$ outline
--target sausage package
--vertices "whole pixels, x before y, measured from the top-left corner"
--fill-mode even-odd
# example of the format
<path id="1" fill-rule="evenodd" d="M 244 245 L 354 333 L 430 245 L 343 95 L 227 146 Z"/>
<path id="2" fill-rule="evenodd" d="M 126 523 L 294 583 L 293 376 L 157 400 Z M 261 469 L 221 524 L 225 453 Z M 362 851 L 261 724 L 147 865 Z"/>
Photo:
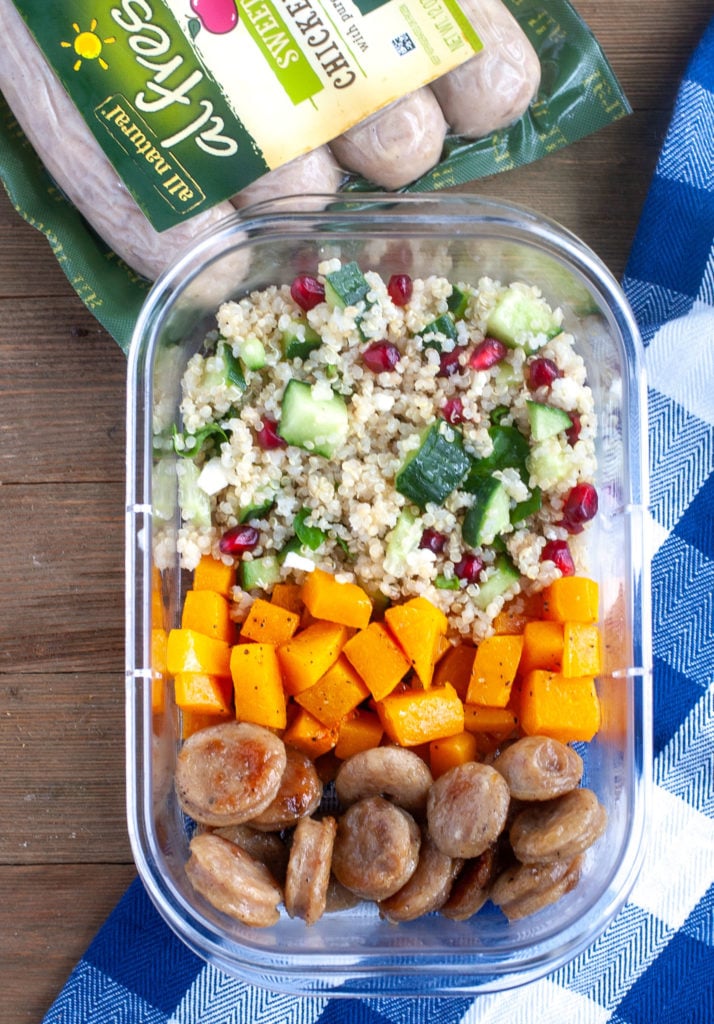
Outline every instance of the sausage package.
<path id="1" fill-rule="evenodd" d="M 153 278 L 196 235 L 232 210 L 273 195 L 391 190 L 424 192 L 454 187 L 536 160 L 631 112 L 627 100 L 593 35 L 567 0 L 420 0 L 412 5 L 393 0 L 235 0 L 121 0 L 89 6 L 79 2 L 57 4 L 39 16 L 25 0 L 0 0 L 0 23 L 6 50 L 0 75 L 0 176 L 17 211 L 46 235 L 76 292 L 126 351 L 135 317 Z"/>

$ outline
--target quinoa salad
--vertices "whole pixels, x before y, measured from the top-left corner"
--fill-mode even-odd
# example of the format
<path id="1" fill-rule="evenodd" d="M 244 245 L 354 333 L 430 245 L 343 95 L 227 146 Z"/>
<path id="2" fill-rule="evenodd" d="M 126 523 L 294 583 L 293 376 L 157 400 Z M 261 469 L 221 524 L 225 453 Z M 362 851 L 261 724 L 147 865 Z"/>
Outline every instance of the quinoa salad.
<path id="1" fill-rule="evenodd" d="M 362 586 L 375 601 L 386 604 L 422 595 L 447 614 L 452 638 L 483 639 L 505 602 L 541 590 L 559 576 L 582 571 L 581 534 L 597 511 L 594 407 L 584 364 L 558 310 L 550 307 L 535 286 L 483 277 L 475 283 L 394 273 L 390 276 L 330 258 L 288 284 L 268 287 L 218 308 L 215 329 L 183 370 L 179 424 L 156 438 L 160 466 L 175 458 L 181 515 L 178 532 L 155 515 L 155 561 L 160 568 L 171 563 L 178 548 L 182 567 L 191 571 L 206 554 L 237 564 L 239 585 L 233 592 L 236 618 L 280 580 L 301 578 L 313 565 Z"/>

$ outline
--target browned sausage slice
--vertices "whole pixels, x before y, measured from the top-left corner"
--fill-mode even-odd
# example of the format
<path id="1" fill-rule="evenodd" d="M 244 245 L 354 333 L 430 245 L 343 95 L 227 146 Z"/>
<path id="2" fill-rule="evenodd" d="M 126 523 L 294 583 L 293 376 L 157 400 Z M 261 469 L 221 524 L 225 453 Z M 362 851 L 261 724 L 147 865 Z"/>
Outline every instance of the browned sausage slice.
<path id="1" fill-rule="evenodd" d="M 335 780 L 335 788 L 341 804 L 346 807 L 365 797 L 380 795 L 390 799 L 399 806 L 412 813 L 418 813 L 424 810 L 428 793 L 433 781 L 429 768 L 419 755 L 410 750 L 396 746 L 383 746 L 369 749 L 354 755 L 341 766 Z"/>
<path id="2" fill-rule="evenodd" d="M 334 818 L 327 817 L 319 821 L 311 818 L 304 818 L 299 821 L 294 831 L 285 885 L 285 905 L 289 916 L 302 918 L 308 926 L 314 924 L 325 912 L 328 887 L 330 881 L 332 854 L 337 825 Z"/>
<path id="3" fill-rule="evenodd" d="M 449 856 L 466 858 L 477 857 L 496 841 L 504 827 L 508 811 L 510 796 L 506 781 L 494 768 L 478 762 L 468 762 L 452 768 L 439 777 L 431 787 L 427 801 L 427 816 L 429 831 L 438 847 Z"/>
<path id="4" fill-rule="evenodd" d="M 226 722 L 200 730 L 186 740 L 178 756 L 175 777 L 176 790 L 181 806 L 186 813 L 202 824 L 218 826 L 244 823 L 263 811 L 276 796 L 287 761 L 285 746 L 280 738 L 263 727 L 243 722 Z"/>
<path id="5" fill-rule="evenodd" d="M 339 820 L 333 853 L 332 869 L 339 882 L 366 900 L 383 900 L 399 890 L 413 874 L 417 866 L 421 839 L 419 828 L 410 814 L 379 796 L 364 798 L 352 805 Z"/>
<path id="6" fill-rule="evenodd" d="M 417 868 L 406 883 L 398 892 L 379 903 L 380 914 L 386 919 L 395 923 L 413 920 L 440 908 L 448 897 L 454 879 L 462 864 L 462 860 L 449 857 L 440 851 L 428 834 L 422 837 Z"/>
<path id="7" fill-rule="evenodd" d="M 539 801 L 552 799 L 578 787 L 583 771 L 583 760 L 576 751 L 557 740 L 543 736 L 525 736 L 510 745 L 492 762 L 493 766 L 506 779 L 513 799 Z"/>
<path id="8" fill-rule="evenodd" d="M 491 891 L 491 900 L 500 907 L 509 920 L 516 920 L 535 913 L 541 909 L 554 903 L 577 885 L 581 875 L 583 863 L 582 855 L 570 862 L 562 861 L 536 865 L 519 865 L 498 878 Z"/>
<path id="9" fill-rule="evenodd" d="M 477 858 L 467 861 L 454 883 L 447 901 L 441 908 L 441 914 L 453 920 L 466 920 L 476 914 L 488 900 L 491 886 L 496 876 L 498 858 L 495 846 L 491 846 Z"/>
<path id="10" fill-rule="evenodd" d="M 186 866 L 186 873 L 194 888 L 219 910 L 247 925 L 265 927 L 275 924 L 279 918 L 278 905 L 282 898 L 282 892 L 266 867 L 255 860 L 242 848 L 214 834 L 204 833 L 194 837 L 190 844 L 190 856 Z"/>
<path id="11" fill-rule="evenodd" d="M 595 842 L 603 833 L 607 824 L 607 814 L 594 793 L 586 787 L 574 790 L 555 800 L 529 806 L 518 814 L 511 825 L 509 836 L 515 856 L 524 864 L 534 864 L 548 862 L 558 859 L 569 862 Z"/>
<path id="12" fill-rule="evenodd" d="M 268 868 L 272 875 L 280 884 L 284 883 L 289 855 L 289 847 L 276 832 L 267 832 L 255 830 L 247 824 L 238 824 L 214 829 L 213 833 L 241 847 L 254 859 L 264 864 Z"/>
<path id="13" fill-rule="evenodd" d="M 293 747 L 286 746 L 286 765 L 277 794 L 265 810 L 250 820 L 251 827 L 264 831 L 276 831 L 293 826 L 302 818 L 311 815 L 319 805 L 322 797 L 323 788 L 313 762 L 302 752 Z"/>

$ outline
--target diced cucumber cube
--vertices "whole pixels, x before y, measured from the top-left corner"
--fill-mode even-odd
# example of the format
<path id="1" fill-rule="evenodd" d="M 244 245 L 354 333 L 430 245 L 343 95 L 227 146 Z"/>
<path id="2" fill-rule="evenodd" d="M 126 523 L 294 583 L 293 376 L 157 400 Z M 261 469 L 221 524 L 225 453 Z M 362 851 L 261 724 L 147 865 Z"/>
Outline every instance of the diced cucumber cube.
<path id="1" fill-rule="evenodd" d="M 352 261 L 342 266 L 338 269 L 326 275 L 325 286 L 325 298 L 329 306 L 333 308 L 342 308 L 355 305 L 366 297 L 371 288 L 356 262 Z"/>
<path id="2" fill-rule="evenodd" d="M 455 320 L 462 319 L 466 311 L 470 295 L 468 289 L 461 289 L 458 285 L 454 285 L 451 294 L 447 300 L 447 308 Z"/>
<path id="3" fill-rule="evenodd" d="M 225 377 L 226 383 L 236 386 L 243 392 L 246 388 L 246 382 L 243 369 L 238 358 L 233 354 L 232 347 L 226 342 L 219 345 L 219 350 L 225 366 Z"/>
<path id="4" fill-rule="evenodd" d="M 493 449 L 490 455 L 477 459 L 472 459 L 470 470 L 462 488 L 472 493 L 479 487 L 481 482 L 485 477 L 489 477 L 494 471 L 509 468 L 516 468 L 521 474 L 525 473 L 526 461 L 530 451 L 529 443 L 516 427 L 498 424 L 489 428 L 488 433 L 493 443 Z"/>
<path id="5" fill-rule="evenodd" d="M 499 296 L 487 320 L 486 333 L 509 347 L 524 347 L 530 352 L 539 346 L 533 343 L 535 338 L 544 335 L 546 339 L 552 338 L 561 332 L 561 328 L 553 312 L 543 300 L 532 296 L 517 288 L 509 288 Z"/>
<path id="6" fill-rule="evenodd" d="M 265 556 L 249 560 L 242 559 L 239 566 L 239 577 L 242 588 L 247 591 L 258 589 L 269 591 L 280 579 L 280 566 L 278 560 L 275 556 Z"/>
<path id="7" fill-rule="evenodd" d="M 186 459 L 181 461 L 177 468 L 179 505 L 181 509 L 183 519 L 202 527 L 211 527 L 211 504 L 209 496 L 199 487 L 198 482 L 200 470 L 194 461 Z"/>
<path id="8" fill-rule="evenodd" d="M 510 520 L 513 525 L 520 524 L 540 510 L 542 505 L 542 496 L 541 489 L 536 486 L 533 489 L 529 497 L 515 505 L 510 514 Z"/>
<path id="9" fill-rule="evenodd" d="M 330 398 L 315 398 L 310 384 L 292 379 L 286 387 L 282 401 L 278 433 L 285 441 L 320 455 L 330 458 L 345 441 L 348 431 L 348 413 L 344 399 L 338 394 L 332 393 Z"/>
<path id="10" fill-rule="evenodd" d="M 417 335 L 422 339 L 424 348 L 436 348 L 441 350 L 443 338 L 447 338 L 456 341 L 458 336 L 453 318 L 448 313 L 441 315 L 426 325 Z"/>
<path id="11" fill-rule="evenodd" d="M 408 556 L 418 549 L 423 532 L 423 526 L 422 521 L 407 509 L 403 509 L 400 513 L 394 528 L 387 538 L 385 553 L 384 567 L 387 573 L 394 576 L 400 576 L 405 568 Z"/>
<path id="12" fill-rule="evenodd" d="M 507 591 L 520 579 L 520 574 L 506 554 L 499 554 L 496 559 L 492 570 L 485 581 L 479 585 L 478 594 L 473 598 L 474 602 L 481 610 L 485 610 L 494 599 Z"/>
<path id="13" fill-rule="evenodd" d="M 266 351 L 262 342 L 257 338 L 253 336 L 248 336 L 240 345 L 240 357 L 246 367 L 250 370 L 259 370 L 266 366 Z"/>
<path id="14" fill-rule="evenodd" d="M 495 477 L 485 477 L 474 494 L 474 502 L 467 512 L 462 525 L 462 534 L 466 543 L 472 547 L 488 545 L 505 530 L 510 527 L 510 501 L 509 496 L 502 483 Z"/>
<path id="15" fill-rule="evenodd" d="M 572 420 L 569 414 L 562 409 L 529 400 L 526 403 L 532 439 L 539 442 L 554 436 L 563 431 L 569 430 L 572 426 Z"/>
<path id="16" fill-rule="evenodd" d="M 530 475 L 539 480 L 542 487 L 548 488 L 554 486 L 569 475 L 572 468 L 570 461 L 555 438 L 549 438 L 534 445 L 527 461 L 527 469 Z"/>
<path id="17" fill-rule="evenodd" d="M 397 490 L 422 510 L 430 503 L 441 504 L 461 482 L 471 466 L 471 459 L 464 449 L 462 436 L 458 430 L 439 420 L 429 426 L 423 434 L 418 449 L 409 453 L 396 475 L 395 484 Z"/>
<path id="18" fill-rule="evenodd" d="M 306 359 L 310 353 L 321 345 L 321 338 L 313 328 L 303 321 L 295 320 L 290 325 L 282 334 L 281 343 L 283 354 L 286 359 L 293 359 L 297 358 Z"/>
<path id="19" fill-rule="evenodd" d="M 261 502 L 259 501 L 240 509 L 238 513 L 238 522 L 242 524 L 252 520 L 264 518 L 273 506 L 274 502 L 273 497 Z"/>

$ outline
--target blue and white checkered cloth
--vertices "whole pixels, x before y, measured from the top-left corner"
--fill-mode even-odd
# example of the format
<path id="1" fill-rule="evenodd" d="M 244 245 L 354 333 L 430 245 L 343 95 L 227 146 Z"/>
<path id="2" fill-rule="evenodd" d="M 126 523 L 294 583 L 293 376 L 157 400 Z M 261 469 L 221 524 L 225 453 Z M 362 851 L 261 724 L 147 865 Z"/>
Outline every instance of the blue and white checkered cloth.
<path id="1" fill-rule="evenodd" d="M 164 925 L 138 881 L 133 884 L 88 949 L 45 1019 L 45 1024 L 351 1024 L 551 1024 L 714 1024 L 714 472 L 714 20 L 693 58 L 683 82 L 623 282 L 644 336 L 649 388 L 651 507 L 653 521 L 652 584 L 654 647 L 654 787 L 650 841 L 642 872 L 627 904 L 600 939 L 569 964 L 544 979 L 504 994 L 436 1000 L 299 998 L 267 992 L 225 976 L 195 957 Z"/>

